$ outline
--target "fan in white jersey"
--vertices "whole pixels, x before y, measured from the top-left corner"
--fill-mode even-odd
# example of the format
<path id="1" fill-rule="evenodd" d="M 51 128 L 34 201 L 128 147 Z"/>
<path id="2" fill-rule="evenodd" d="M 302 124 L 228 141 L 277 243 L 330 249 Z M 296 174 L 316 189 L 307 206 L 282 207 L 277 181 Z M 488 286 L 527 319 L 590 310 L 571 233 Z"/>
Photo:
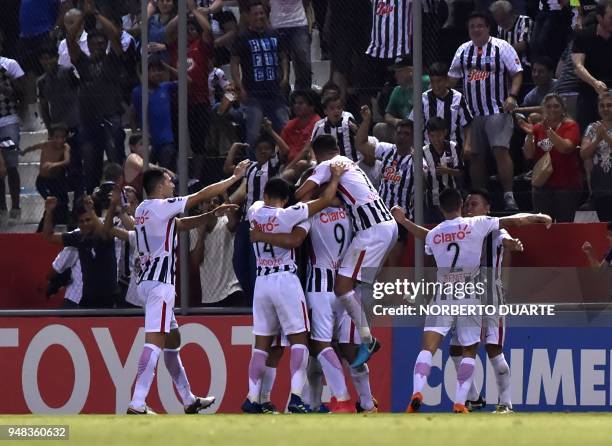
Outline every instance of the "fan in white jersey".
<path id="1" fill-rule="evenodd" d="M 446 220 L 430 231 L 411 223 L 398 207 L 393 209 L 393 214 L 398 222 L 417 237 L 425 239 L 425 252 L 434 256 L 438 270 L 438 281 L 444 281 L 450 270 L 457 270 L 472 277 L 479 272 L 483 243 L 487 235 L 491 232 L 512 226 L 536 223 L 546 224 L 548 228 L 552 222 L 549 216 L 541 214 L 521 214 L 500 218 L 482 216 L 462 218 L 463 201 L 460 192 L 454 189 L 446 189 L 440 195 L 440 208 Z M 423 396 L 421 392 L 427 382 L 431 367 L 432 357 L 453 325 L 457 333 L 458 340 L 463 349 L 463 357 L 458 367 L 455 400 L 453 411 L 459 413 L 468 413 L 465 402 L 474 377 L 475 359 L 481 331 L 481 318 L 476 316 L 467 316 L 457 317 L 441 315 L 426 318 L 421 350 L 415 364 L 413 379 L 413 393 L 407 412 L 417 412 L 423 403 Z M 432 298 L 431 305 L 437 306 L 455 301 L 455 296 L 440 293 Z M 463 301 L 478 303 L 477 296 L 467 296 Z"/>
<path id="2" fill-rule="evenodd" d="M 313 173 L 295 193 L 298 200 L 310 195 L 320 185 L 328 181 L 331 176 L 330 166 L 336 163 L 344 163 L 348 169 L 341 178 L 338 187 L 339 195 L 349 214 L 355 234 L 338 269 L 334 291 L 345 307 L 349 315 L 359 329 L 362 342 L 357 357 L 350 366 L 356 368 L 363 365 L 381 345 L 371 334 L 368 322 L 354 289 L 357 281 L 372 284 L 388 253 L 397 240 L 398 228 L 387 207 L 363 171 L 351 160 L 340 155 L 336 139 L 329 135 L 320 135 L 311 144 L 318 163 Z"/>
<path id="3" fill-rule="evenodd" d="M 291 397 L 287 409 L 293 413 L 306 413 L 307 411 L 301 396 L 306 379 L 306 370 L 308 359 L 308 338 L 309 324 L 305 299 L 298 276 L 294 250 L 262 242 L 253 242 L 253 248 L 256 254 L 257 276 L 255 285 L 253 305 L 253 332 L 255 336 L 255 342 L 249 367 L 249 393 L 241 409 L 248 413 L 261 413 L 260 398 L 262 381 L 266 371 L 266 362 L 274 338 L 282 333 L 286 336 L 291 346 L 290 364 L 291 374 Z M 329 185 L 319 199 L 285 208 L 290 197 L 290 185 L 283 178 L 274 178 L 268 181 L 264 189 L 264 201 L 255 202 L 246 213 L 250 226 L 266 233 L 287 233 L 292 231 L 294 227 L 329 205 L 334 198 L 340 178 L 344 170 L 344 165 L 334 165 L 332 169 Z"/>
<path id="4" fill-rule="evenodd" d="M 174 197 L 175 186 L 169 174 L 159 169 L 148 169 L 143 176 L 143 185 L 148 197 L 137 207 L 135 215 L 135 239 L 141 267 L 141 272 L 138 278 L 138 292 L 145 306 L 145 343 L 140 358 L 133 396 L 127 411 L 128 414 L 148 414 L 153 412 L 144 403 L 150 388 L 161 351 L 164 350 L 164 360 L 183 403 L 186 413 L 193 414 L 205 409 L 214 403 L 215 397 L 195 397 L 191 391 L 190 385 L 179 355 L 180 335 L 174 314 L 176 263 L 175 253 L 177 241 L 176 232 L 180 230 L 188 230 L 205 223 L 205 217 L 177 218 L 179 214 L 226 191 L 230 186 L 241 179 L 248 165 L 248 160 L 237 165 L 232 177 L 209 186 L 194 194 L 183 197 Z M 108 233 L 129 240 L 127 232 L 112 227 L 112 215 L 121 198 L 117 189 L 113 194 L 112 201 L 113 210 L 104 225 Z M 236 205 L 224 205 L 229 208 Z"/>
<path id="5" fill-rule="evenodd" d="M 314 215 L 306 222 L 295 227 L 291 233 L 281 234 L 270 234 L 255 230 L 251 230 L 251 239 L 289 248 L 300 247 L 308 234 L 309 267 L 306 285 L 306 298 L 308 307 L 311 311 L 311 333 L 310 352 L 312 357 L 309 363 L 308 378 L 310 391 L 309 404 L 312 411 L 317 412 L 321 404 L 322 385 L 320 372 L 316 372 L 320 366 L 335 399 L 332 403 L 331 409 L 332 413 L 350 413 L 355 411 L 351 403 L 340 362 L 331 345 L 332 339 L 338 342 L 341 355 L 350 363 L 355 359 L 357 351 L 356 345 L 360 343 L 359 336 L 343 305 L 335 296 L 334 287 L 336 272 L 347 249 L 352 235 L 350 221 L 346 212 L 342 207 L 329 207 Z M 352 379 L 359 396 L 359 400 L 356 406 L 360 412 L 373 413 L 378 412 L 369 387 L 369 368 L 365 364 L 357 369 L 350 369 Z"/>
<path id="6" fill-rule="evenodd" d="M 485 238 L 481 262 L 485 266 L 487 273 L 487 305 L 493 305 L 497 306 L 504 303 L 504 293 L 502 281 L 502 268 L 510 266 L 510 256 L 506 251 L 523 251 L 523 246 L 520 240 L 513 238 L 505 229 L 494 231 Z M 482 339 L 485 344 L 485 348 L 495 374 L 499 398 L 499 402 L 496 406 L 496 413 L 508 413 L 512 411 L 510 383 L 510 370 L 503 353 L 503 345 L 506 329 L 504 316 L 493 315 L 483 317 Z M 464 213 L 467 217 L 482 216 L 488 215 L 490 211 L 490 200 L 487 191 L 470 191 L 465 201 Z M 469 391 L 466 406 L 469 410 L 480 409 L 487 403 L 479 394 L 473 381 Z M 458 370 L 463 353 L 455 332 L 451 339 L 449 353 Z"/>

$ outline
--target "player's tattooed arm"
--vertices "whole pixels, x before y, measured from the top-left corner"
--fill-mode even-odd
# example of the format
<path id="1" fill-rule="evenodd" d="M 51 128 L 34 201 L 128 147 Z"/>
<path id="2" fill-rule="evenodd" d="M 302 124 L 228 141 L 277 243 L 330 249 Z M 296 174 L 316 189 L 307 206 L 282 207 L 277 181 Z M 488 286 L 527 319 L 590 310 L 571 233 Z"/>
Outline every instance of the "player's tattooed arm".
<path id="1" fill-rule="evenodd" d="M 520 239 L 516 238 L 505 238 L 502 242 L 504 247 L 510 251 L 518 252 L 522 252 L 524 249 L 524 247 Z"/>
<path id="2" fill-rule="evenodd" d="M 429 230 L 416 224 L 411 221 L 406 217 L 405 212 L 403 208 L 399 206 L 395 206 L 390 210 L 397 223 L 401 225 L 416 238 L 419 239 L 424 240 L 429 232 Z"/>
<path id="3" fill-rule="evenodd" d="M 255 227 L 250 230 L 250 239 L 252 243 L 260 242 L 267 243 L 273 246 L 276 246 L 287 249 L 292 249 L 301 246 L 306 237 L 307 233 L 305 229 L 298 226 L 293 228 L 292 233 L 281 233 L 273 234 L 264 232 Z"/>
<path id="4" fill-rule="evenodd" d="M 231 186 L 242 179 L 250 163 L 250 160 L 243 160 L 235 167 L 233 175 L 226 179 L 206 187 L 194 194 L 188 196 L 185 209 L 190 209 L 203 202 L 210 200 L 216 196 L 223 194 Z"/>
<path id="5" fill-rule="evenodd" d="M 501 229 L 510 227 L 515 226 L 520 226 L 530 224 L 544 224 L 548 230 L 552 223 L 552 218 L 545 214 L 539 214 L 521 213 L 510 216 L 504 217 L 499 218 L 499 228 Z"/>
<path id="6" fill-rule="evenodd" d="M 56 197 L 48 196 L 45 202 L 45 210 L 42 235 L 48 241 L 52 243 L 59 244 L 63 244 L 62 235 L 53 231 L 53 216 L 54 210 L 58 202 Z"/>

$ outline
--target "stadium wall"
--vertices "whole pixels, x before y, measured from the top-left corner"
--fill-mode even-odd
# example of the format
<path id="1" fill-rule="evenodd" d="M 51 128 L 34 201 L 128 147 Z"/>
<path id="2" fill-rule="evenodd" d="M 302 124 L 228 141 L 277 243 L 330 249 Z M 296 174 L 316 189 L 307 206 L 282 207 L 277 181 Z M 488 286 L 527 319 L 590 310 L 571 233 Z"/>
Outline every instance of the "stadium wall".
<path id="1" fill-rule="evenodd" d="M 58 247 L 43 240 L 40 234 L 0 234 L 0 244 L 2 251 L 0 258 L 0 309 L 24 309 L 55 308 L 61 305 L 61 296 L 57 296 L 50 300 L 45 299 L 46 279 L 52 261 L 59 251 Z M 603 255 L 606 248 L 606 225 L 602 223 L 593 224 L 554 224 L 550 230 L 537 226 L 514 228 L 510 231 L 513 236 L 521 239 L 525 247 L 525 252 L 513 255 L 512 266 L 517 267 L 583 267 L 588 265 L 581 247 L 585 240 L 590 240 L 597 255 Z M 413 256 L 414 250 L 413 239 L 409 237 L 405 256 L 403 262 L 403 266 L 413 266 Z"/>
<path id="2" fill-rule="evenodd" d="M 0 318 L 0 355 L 4 370 L 0 388 L 4 397 L 0 401 L 0 413 L 11 414 L 36 413 L 123 413 L 128 405 L 144 335 L 139 317 L 61 318 Z M 612 404 L 612 351 L 609 345 L 612 328 L 536 328 L 516 327 L 510 330 L 504 348 L 511 367 L 514 402 L 518 411 L 610 411 Z M 179 316 L 183 339 L 182 356 L 195 394 L 215 394 L 219 400 L 208 412 L 236 413 L 247 392 L 247 370 L 252 340 L 250 316 Z M 384 346 L 370 364 L 373 391 L 383 411 L 401 412 L 405 410 L 412 388 L 412 368 L 420 347 L 421 327 L 375 328 Z M 450 411 L 455 388 L 455 367 L 444 348 L 435 355 L 429 384 L 424 393 L 427 412 Z M 181 413 L 182 407 L 161 359 L 148 402 L 156 412 Z M 477 363 L 477 386 L 490 402 L 496 401 L 495 377 L 481 356 Z M 281 363 L 272 399 L 279 408 L 285 406 L 289 392 L 288 361 L 286 356 Z M 330 397 L 326 389 L 323 400 Z"/>

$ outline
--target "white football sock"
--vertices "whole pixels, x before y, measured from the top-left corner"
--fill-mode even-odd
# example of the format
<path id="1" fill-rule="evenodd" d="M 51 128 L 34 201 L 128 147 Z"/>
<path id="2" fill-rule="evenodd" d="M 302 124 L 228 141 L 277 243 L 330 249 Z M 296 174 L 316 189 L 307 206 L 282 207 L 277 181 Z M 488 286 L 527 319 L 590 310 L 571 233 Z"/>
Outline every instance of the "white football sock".
<path id="1" fill-rule="evenodd" d="M 326 381 L 329 386 L 334 397 L 339 401 L 348 401 L 350 398 L 346 384 L 342 366 L 333 348 L 327 347 L 318 354 L 317 358 L 320 363 L 324 373 Z"/>
<path id="2" fill-rule="evenodd" d="M 474 377 L 475 363 L 475 358 L 464 357 L 460 363 L 457 373 L 457 383 L 455 400 L 455 404 L 460 404 L 464 405 L 471 385 Z"/>
<path id="3" fill-rule="evenodd" d="M 372 338 L 368 322 L 357 295 L 353 289 L 347 293 L 337 297 L 343 304 L 348 314 L 355 324 L 359 331 L 360 336 L 363 343 L 369 344 L 372 342 Z"/>
<path id="4" fill-rule="evenodd" d="M 418 392 L 422 392 L 424 387 L 427 382 L 427 379 L 430 373 L 432 358 L 432 353 L 426 350 L 422 350 L 419 354 L 415 363 L 413 375 L 413 395 Z"/>
<path id="5" fill-rule="evenodd" d="M 276 376 L 277 368 L 273 367 L 266 366 L 261 386 L 260 402 L 262 403 L 271 402 L 271 392 L 273 388 Z"/>
<path id="6" fill-rule="evenodd" d="M 307 346 L 302 344 L 295 344 L 291 346 L 290 357 L 291 385 L 291 393 L 301 397 L 305 382 L 306 382 L 306 371 L 308 363 L 309 352 Z"/>
<path id="7" fill-rule="evenodd" d="M 261 391 L 262 380 L 265 372 L 265 366 L 268 355 L 268 352 L 253 348 L 248 372 L 249 374 L 249 390 L 248 399 L 252 402 L 259 403 L 259 398 Z"/>
<path id="8" fill-rule="evenodd" d="M 371 410 L 374 406 L 374 404 L 370 386 L 369 375 L 369 369 L 366 363 L 356 369 L 350 368 L 349 369 L 354 386 L 359 396 L 360 406 L 365 410 Z"/>
<path id="9" fill-rule="evenodd" d="M 475 380 L 473 379 L 467 395 L 467 400 L 472 401 L 477 401 L 480 395 L 477 389 L 475 384 Z M 463 358 L 462 356 L 451 356 L 455 366 L 455 371 L 458 372 L 459 368 L 459 366 Z"/>
<path id="10" fill-rule="evenodd" d="M 505 358 L 503 353 L 492 358 L 490 358 L 490 361 L 495 373 L 496 381 L 498 387 L 499 403 L 512 407 L 511 400 L 511 382 L 510 369 Z"/>
<path id="11" fill-rule="evenodd" d="M 164 362 L 173 380 L 173 382 L 180 396 L 184 406 L 188 406 L 194 402 L 196 398 L 191 391 L 190 384 L 189 382 L 179 354 L 179 349 L 164 349 Z"/>
<path id="12" fill-rule="evenodd" d="M 130 406 L 138 410 L 142 410 L 145 405 L 145 400 L 148 394 L 154 377 L 158 359 L 160 355 L 161 349 L 153 344 L 145 343 L 138 363 L 138 370 L 133 395 Z"/>

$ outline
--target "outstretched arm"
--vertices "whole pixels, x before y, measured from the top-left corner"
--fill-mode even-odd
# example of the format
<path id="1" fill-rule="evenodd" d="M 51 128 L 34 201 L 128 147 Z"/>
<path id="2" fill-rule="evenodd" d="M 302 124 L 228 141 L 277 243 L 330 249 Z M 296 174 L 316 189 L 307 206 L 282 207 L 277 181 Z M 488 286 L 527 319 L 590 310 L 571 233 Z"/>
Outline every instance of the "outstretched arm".
<path id="1" fill-rule="evenodd" d="M 499 218 L 499 228 L 503 229 L 514 226 L 521 226 L 529 224 L 544 224 L 548 230 L 552 223 L 552 218 L 545 214 L 539 214 L 521 213 L 510 216 L 504 217 Z"/>
<path id="2" fill-rule="evenodd" d="M 290 249 L 296 248 L 302 245 L 303 242 L 306 237 L 307 233 L 305 229 L 295 225 L 291 233 L 279 233 L 275 234 L 262 232 L 257 228 L 252 228 L 250 231 L 250 236 L 251 242 L 262 242 L 283 248 Z"/>
<path id="3" fill-rule="evenodd" d="M 337 189 L 341 175 L 346 171 L 346 166 L 339 164 L 330 166 L 331 174 L 331 178 L 328 184 L 318 199 L 307 202 L 309 217 L 319 212 L 332 204 L 336 196 Z"/>
<path id="4" fill-rule="evenodd" d="M 226 179 L 206 187 L 194 194 L 188 196 L 185 208 L 188 209 L 192 208 L 205 201 L 209 201 L 216 196 L 222 194 L 230 187 L 244 176 L 246 170 L 250 162 L 249 160 L 244 160 L 237 165 L 232 176 Z"/>
<path id="5" fill-rule="evenodd" d="M 372 121 L 372 114 L 370 109 L 367 105 L 363 105 L 361 109 L 362 122 L 357 131 L 356 136 L 356 145 L 358 150 L 365 156 L 371 158 L 375 158 L 375 145 L 369 142 L 368 135 L 369 131 Z"/>
<path id="6" fill-rule="evenodd" d="M 399 206 L 395 206 L 390 210 L 397 223 L 401 225 L 416 238 L 421 240 L 425 240 L 427 235 L 430 231 L 428 229 L 415 224 L 406 217 L 404 209 Z"/>
<path id="7" fill-rule="evenodd" d="M 232 204 L 222 204 L 213 210 L 202 214 L 197 216 L 177 218 L 176 226 L 179 231 L 188 231 L 194 229 L 207 223 L 208 219 L 215 215 L 220 215 L 230 211 L 235 211 L 239 208 L 238 205 Z"/>

